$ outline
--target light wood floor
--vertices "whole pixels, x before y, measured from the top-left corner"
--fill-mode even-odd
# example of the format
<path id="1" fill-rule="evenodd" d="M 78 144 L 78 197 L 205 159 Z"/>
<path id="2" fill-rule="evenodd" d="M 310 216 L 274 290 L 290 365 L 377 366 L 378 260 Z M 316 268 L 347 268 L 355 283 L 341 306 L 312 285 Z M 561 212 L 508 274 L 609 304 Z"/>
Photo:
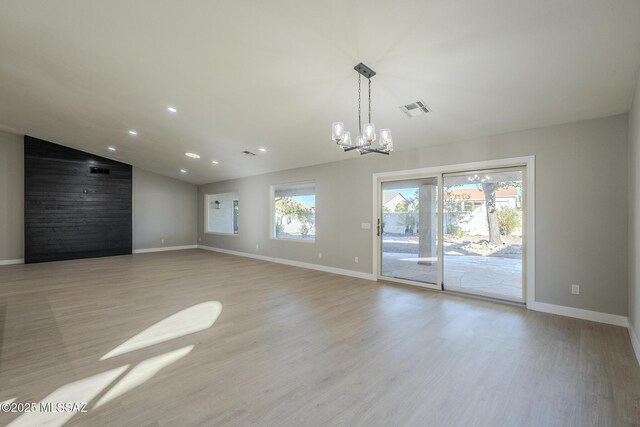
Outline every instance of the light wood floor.
<path id="1" fill-rule="evenodd" d="M 0 267 L 0 401 L 34 402 L 75 388 L 64 385 L 85 384 L 79 391 L 91 396 L 89 412 L 73 416 L 68 425 L 184 426 L 189 425 L 314 425 L 519 426 L 624 426 L 640 424 L 640 371 L 624 328 L 533 312 L 517 307 L 335 275 L 198 250 L 189 250 L 132 256 Z M 220 301 L 223 310 L 211 328 L 104 360 L 100 357 L 140 332 L 179 311 L 206 301 Z M 193 345 L 192 351 L 155 372 L 146 370 L 141 384 L 98 408 L 92 407 L 134 367 L 145 360 Z M 39 418 L 0 413 L 0 423 L 38 423 Z M 106 371 L 116 376 L 99 385 Z"/>

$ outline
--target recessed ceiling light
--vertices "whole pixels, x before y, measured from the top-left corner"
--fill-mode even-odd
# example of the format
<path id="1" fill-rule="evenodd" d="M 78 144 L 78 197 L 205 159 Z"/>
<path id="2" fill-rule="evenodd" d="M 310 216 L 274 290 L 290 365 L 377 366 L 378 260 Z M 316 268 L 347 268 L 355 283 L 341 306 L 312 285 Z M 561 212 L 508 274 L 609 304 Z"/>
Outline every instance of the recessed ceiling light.
<path id="1" fill-rule="evenodd" d="M 107 147 L 109 151 L 116 151 L 116 148 L 112 146 L 108 146 L 110 147 Z"/>
<path id="2" fill-rule="evenodd" d="M 134 130 L 129 130 L 128 132 L 129 134 L 135 136 L 139 134 Z"/>
<path id="3" fill-rule="evenodd" d="M 180 172 L 184 174 L 188 173 L 187 172 L 187 170 L 185 169 L 181 169 Z"/>
<path id="4" fill-rule="evenodd" d="M 199 159 L 201 156 L 195 153 L 189 152 L 185 152 L 184 154 L 188 157 L 196 159 Z"/>
<path id="5" fill-rule="evenodd" d="M 176 108 L 172 107 L 167 107 L 167 110 L 173 113 L 176 113 L 177 112 Z"/>
<path id="6" fill-rule="evenodd" d="M 215 160 L 213 160 L 212 163 L 217 165 L 218 163 L 219 165 L 219 162 Z"/>
<path id="7" fill-rule="evenodd" d="M 267 148 L 259 148 L 259 151 L 264 152 L 268 151 L 265 149 Z"/>

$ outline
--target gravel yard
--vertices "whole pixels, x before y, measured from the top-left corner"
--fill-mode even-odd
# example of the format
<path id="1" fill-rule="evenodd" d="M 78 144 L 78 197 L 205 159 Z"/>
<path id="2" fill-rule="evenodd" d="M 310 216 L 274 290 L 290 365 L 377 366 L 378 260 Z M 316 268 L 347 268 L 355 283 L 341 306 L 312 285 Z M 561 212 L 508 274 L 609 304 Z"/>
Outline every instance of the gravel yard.
<path id="1" fill-rule="evenodd" d="M 507 258 L 522 258 L 522 238 L 518 236 L 514 236 L 502 237 L 503 245 L 494 245 L 487 241 L 488 236 L 465 236 L 462 238 L 457 238 L 453 236 L 445 235 L 444 240 L 444 250 L 446 255 L 462 255 L 489 256 Z M 409 236 L 405 235 L 391 235 L 385 234 L 383 237 L 383 252 L 392 253 L 418 254 L 418 235 Z"/>

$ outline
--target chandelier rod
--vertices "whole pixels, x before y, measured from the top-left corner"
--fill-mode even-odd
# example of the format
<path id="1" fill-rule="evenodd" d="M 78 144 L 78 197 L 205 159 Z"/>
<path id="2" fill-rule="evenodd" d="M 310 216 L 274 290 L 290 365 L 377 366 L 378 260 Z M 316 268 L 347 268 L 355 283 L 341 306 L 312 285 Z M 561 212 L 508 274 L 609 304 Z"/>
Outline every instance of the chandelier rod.
<path id="1" fill-rule="evenodd" d="M 369 77 L 368 82 L 368 123 L 372 123 L 371 118 L 371 81 Z"/>
<path id="2" fill-rule="evenodd" d="M 358 113 L 359 131 L 359 135 L 363 134 L 362 133 L 361 116 L 361 76 L 359 73 L 358 78 Z"/>

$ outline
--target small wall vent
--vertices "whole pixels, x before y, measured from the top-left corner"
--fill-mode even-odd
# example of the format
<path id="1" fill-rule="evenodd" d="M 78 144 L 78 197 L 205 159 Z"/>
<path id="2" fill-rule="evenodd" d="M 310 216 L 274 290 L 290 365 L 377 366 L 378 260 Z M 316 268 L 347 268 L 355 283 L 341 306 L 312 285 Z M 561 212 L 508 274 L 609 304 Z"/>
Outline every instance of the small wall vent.
<path id="1" fill-rule="evenodd" d="M 93 174 L 110 174 L 110 169 L 106 168 L 92 167 L 90 167 L 90 173 Z"/>
<path id="2" fill-rule="evenodd" d="M 428 113 L 432 111 L 423 101 L 420 100 L 415 102 L 399 107 L 407 116 L 412 117 Z"/>
<path id="3" fill-rule="evenodd" d="M 244 150 L 242 153 L 248 156 L 255 156 L 256 154 L 247 150 Z"/>

